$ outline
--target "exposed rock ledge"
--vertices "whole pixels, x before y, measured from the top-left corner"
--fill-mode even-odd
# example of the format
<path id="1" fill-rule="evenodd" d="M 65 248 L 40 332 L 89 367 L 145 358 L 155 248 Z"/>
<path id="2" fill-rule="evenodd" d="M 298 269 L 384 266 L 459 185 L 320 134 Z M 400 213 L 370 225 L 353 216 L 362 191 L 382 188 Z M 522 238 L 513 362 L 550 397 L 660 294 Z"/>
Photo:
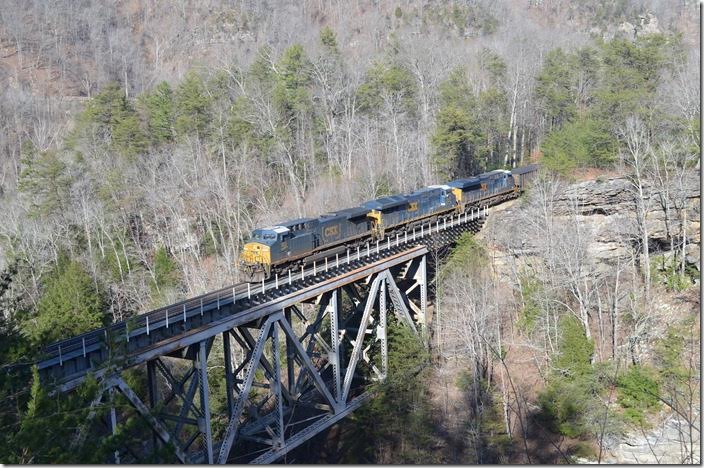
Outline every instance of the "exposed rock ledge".
<path id="1" fill-rule="evenodd" d="M 608 264 L 618 255 L 627 254 L 623 238 L 638 238 L 638 228 L 636 221 L 636 195 L 629 180 L 625 178 L 614 178 L 602 181 L 588 181 L 567 185 L 557 197 L 552 212 L 564 221 L 575 212 L 577 217 L 592 233 L 592 241 L 588 249 L 604 269 L 611 268 Z M 701 462 L 698 428 L 693 429 L 694 460 L 687 459 L 686 445 L 682 440 L 682 434 L 689 432 L 689 426 L 674 414 L 669 414 L 652 428 L 641 433 L 631 433 L 617 440 L 608 441 L 601 463 L 618 464 L 676 464 L 684 462 L 697 464 Z M 493 240 L 501 239 L 503 245 L 511 245 L 513 253 L 523 256 L 530 256 L 534 247 L 531 243 L 534 236 L 515 228 L 506 230 L 506 226 L 514 226 L 514 218 L 524 200 L 518 199 L 492 208 L 486 226 L 478 235 Z M 650 198 L 646 220 L 650 238 L 650 252 L 671 255 L 670 240 L 674 237 L 678 247 L 681 221 L 673 209 L 667 221 L 660 194 L 647 185 L 646 192 Z M 700 187 L 699 174 L 693 170 L 686 178 L 681 193 L 675 195 L 686 204 L 687 262 L 700 268 Z M 500 255 L 494 259 L 502 277 L 510 275 L 504 261 Z M 576 463 L 595 464 L 595 460 L 577 458 Z"/>
<path id="2" fill-rule="evenodd" d="M 566 215 L 575 207 L 579 216 L 587 216 L 594 229 L 595 242 L 592 246 L 595 257 L 607 259 L 620 252 L 623 244 L 619 241 L 624 236 L 635 238 L 638 232 L 635 216 L 637 208 L 637 194 L 628 178 L 613 178 L 605 181 L 589 181 L 569 185 L 559 196 L 555 207 L 557 215 Z M 686 246 L 687 261 L 699 268 L 700 220 L 700 183 L 698 173 L 693 171 L 684 178 L 681 189 L 671 187 L 669 195 L 670 205 L 669 219 L 667 219 L 665 208 L 666 193 L 656 190 L 650 183 L 644 186 L 645 203 L 648 208 L 646 220 L 650 238 L 649 247 L 651 252 L 662 252 L 667 255 L 671 248 L 671 240 L 675 238 L 675 246 L 679 244 L 680 228 L 682 222 L 673 206 L 673 200 L 686 205 L 686 218 L 687 248 Z"/>
<path id="3" fill-rule="evenodd" d="M 558 195 L 553 206 L 553 213 L 563 219 L 575 212 L 578 221 L 591 230 L 592 238 L 589 250 L 597 262 L 610 263 L 618 256 L 627 255 L 628 242 L 634 242 L 639 238 L 636 218 L 637 204 L 637 194 L 627 178 L 613 178 L 602 181 L 588 181 L 566 185 Z M 678 248 L 681 222 L 672 206 L 667 220 L 661 195 L 648 184 L 645 188 L 647 210 L 646 221 L 649 233 L 649 251 L 656 254 L 672 255 L 671 246 Z M 686 204 L 686 255 L 687 262 L 699 268 L 700 260 L 699 248 L 700 240 L 700 186 L 698 173 L 692 171 L 685 179 L 680 194 L 671 189 L 670 200 L 676 195 L 678 199 Z M 488 225 L 510 226 L 516 211 L 521 210 L 522 199 L 492 208 Z M 504 245 L 511 245 L 515 254 L 531 255 L 533 236 L 527 231 L 524 236 L 514 232 L 503 239 Z"/>

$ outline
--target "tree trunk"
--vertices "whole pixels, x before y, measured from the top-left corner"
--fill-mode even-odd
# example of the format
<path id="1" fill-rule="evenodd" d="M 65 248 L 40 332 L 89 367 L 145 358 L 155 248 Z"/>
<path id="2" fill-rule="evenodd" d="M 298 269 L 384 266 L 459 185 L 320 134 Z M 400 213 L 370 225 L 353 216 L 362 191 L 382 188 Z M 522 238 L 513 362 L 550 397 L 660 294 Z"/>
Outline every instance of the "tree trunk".
<path id="1" fill-rule="evenodd" d="M 683 277 L 685 273 L 686 261 L 686 252 L 687 234 L 686 232 L 687 214 L 686 204 L 683 208 L 682 234 L 682 240 L 681 263 L 681 274 Z"/>
<path id="2" fill-rule="evenodd" d="M 524 161 L 525 147 L 525 138 L 526 130 L 524 126 L 521 132 L 521 142 L 520 149 L 519 166 L 522 166 Z"/>
<path id="3" fill-rule="evenodd" d="M 617 266 L 613 297 L 611 311 L 612 309 L 611 323 L 612 321 L 612 359 L 616 359 L 617 355 L 618 343 L 618 291 L 619 287 L 620 267 L 620 262 Z"/>

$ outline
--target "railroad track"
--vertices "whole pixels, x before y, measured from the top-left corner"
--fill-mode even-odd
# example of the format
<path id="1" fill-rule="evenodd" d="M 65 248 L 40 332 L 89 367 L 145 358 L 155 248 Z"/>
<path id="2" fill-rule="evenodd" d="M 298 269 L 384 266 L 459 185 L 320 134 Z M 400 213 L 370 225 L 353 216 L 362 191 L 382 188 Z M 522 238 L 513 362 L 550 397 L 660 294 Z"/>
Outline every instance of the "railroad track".
<path id="1" fill-rule="evenodd" d="M 448 215 L 432 223 L 426 223 L 410 231 L 391 233 L 382 240 L 369 242 L 362 246 L 323 259 L 299 270 L 290 270 L 286 273 L 256 284 L 240 283 L 148 312 L 120 322 L 54 343 L 44 348 L 42 357 L 36 362 L 44 381 L 48 374 L 54 374 L 49 380 L 62 380 L 51 369 L 57 366 L 62 367 L 74 360 L 86 361 L 80 366 L 59 373 L 63 374 L 82 375 L 106 361 L 115 359 L 116 353 L 126 357 L 159 342 L 186 333 L 190 328 L 207 326 L 207 321 L 223 316 L 212 313 L 222 311 L 228 315 L 242 313 L 249 309 L 314 285 L 330 281 L 336 277 L 421 245 L 436 248 L 453 242 L 464 231 L 478 231 L 488 212 L 488 206 L 470 212 Z"/>

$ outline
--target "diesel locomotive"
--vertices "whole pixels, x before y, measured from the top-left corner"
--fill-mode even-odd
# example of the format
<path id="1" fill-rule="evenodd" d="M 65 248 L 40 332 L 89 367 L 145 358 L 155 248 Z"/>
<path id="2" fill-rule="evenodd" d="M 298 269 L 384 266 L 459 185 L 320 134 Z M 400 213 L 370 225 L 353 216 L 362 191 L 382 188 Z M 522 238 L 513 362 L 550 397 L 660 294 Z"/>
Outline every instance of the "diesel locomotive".
<path id="1" fill-rule="evenodd" d="M 381 240 L 386 236 L 417 227 L 426 222 L 434 223 L 438 219 L 451 214 L 463 213 L 471 209 L 517 197 L 537 171 L 537 164 L 511 170 L 495 170 L 472 177 L 453 181 L 443 185 L 435 185 L 419 189 L 409 194 L 388 196 L 368 201 L 359 206 L 321 215 L 316 218 L 304 218 L 288 221 L 275 226 L 256 229 L 252 232 L 250 241 L 246 243 L 240 256 L 240 269 L 247 282 L 258 282 L 284 272 L 355 248 L 370 240 Z"/>

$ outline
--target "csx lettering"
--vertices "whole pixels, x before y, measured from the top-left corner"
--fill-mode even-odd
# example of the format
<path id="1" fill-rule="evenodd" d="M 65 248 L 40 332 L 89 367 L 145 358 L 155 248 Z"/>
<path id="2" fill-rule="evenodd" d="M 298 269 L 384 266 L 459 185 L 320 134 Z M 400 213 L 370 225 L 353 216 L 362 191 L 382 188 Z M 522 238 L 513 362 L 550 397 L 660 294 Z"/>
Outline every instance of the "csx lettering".
<path id="1" fill-rule="evenodd" d="M 324 233 L 325 237 L 331 237 L 339 235 L 339 225 L 335 225 L 333 226 L 329 226 L 324 229 Z"/>

